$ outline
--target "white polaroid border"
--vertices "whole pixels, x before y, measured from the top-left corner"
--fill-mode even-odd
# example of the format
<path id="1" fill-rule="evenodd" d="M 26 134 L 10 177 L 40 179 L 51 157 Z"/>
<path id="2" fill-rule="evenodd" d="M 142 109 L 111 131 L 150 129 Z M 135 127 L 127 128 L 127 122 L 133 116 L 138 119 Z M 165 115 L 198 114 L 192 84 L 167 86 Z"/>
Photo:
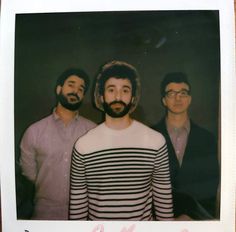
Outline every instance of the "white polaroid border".
<path id="1" fill-rule="evenodd" d="M 49 231 L 64 232 L 129 232 L 142 232 L 146 231 L 151 232 L 157 231 L 190 232 L 211 231 L 218 232 L 234 232 L 235 212 L 235 170 L 236 138 L 236 116 L 235 112 L 236 100 L 235 62 L 234 21 L 233 0 L 152 0 L 139 1 L 127 0 L 88 0 L 84 1 L 72 0 L 2 0 L 1 7 L 1 14 L 0 63 L 0 136 L 1 158 L 1 174 L 2 222 L 3 232 L 45 232 Z M 221 207 L 220 211 L 221 219 L 217 221 L 175 222 L 99 222 L 61 221 L 43 221 L 17 220 L 16 213 L 15 179 L 14 156 L 14 65 L 15 14 L 19 13 L 82 12 L 87 10 L 92 11 L 163 10 L 219 10 L 220 14 L 221 70 L 221 137 L 222 144 L 221 151 L 222 176 L 221 181 Z"/>

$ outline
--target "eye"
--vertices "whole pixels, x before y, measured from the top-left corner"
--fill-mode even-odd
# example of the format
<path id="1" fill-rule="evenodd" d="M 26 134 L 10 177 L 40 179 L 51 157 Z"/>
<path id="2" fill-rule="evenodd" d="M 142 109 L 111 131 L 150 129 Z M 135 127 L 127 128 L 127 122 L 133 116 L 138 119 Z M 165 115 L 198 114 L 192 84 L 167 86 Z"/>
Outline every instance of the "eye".
<path id="1" fill-rule="evenodd" d="M 113 93 L 114 92 L 114 88 L 108 88 L 107 91 L 109 93 Z"/>
<path id="2" fill-rule="evenodd" d="M 188 91 L 184 90 L 183 90 L 180 92 L 181 96 L 188 96 Z"/>
<path id="3" fill-rule="evenodd" d="M 175 92 L 173 91 L 169 91 L 166 93 L 167 97 L 174 97 L 175 96 Z"/>
<path id="4" fill-rule="evenodd" d="M 82 87 L 78 89 L 78 92 L 83 93 L 84 93 L 84 87 L 83 89 Z"/>
<path id="5" fill-rule="evenodd" d="M 126 88 L 124 90 L 123 88 L 123 93 L 130 93 L 130 89 Z"/>

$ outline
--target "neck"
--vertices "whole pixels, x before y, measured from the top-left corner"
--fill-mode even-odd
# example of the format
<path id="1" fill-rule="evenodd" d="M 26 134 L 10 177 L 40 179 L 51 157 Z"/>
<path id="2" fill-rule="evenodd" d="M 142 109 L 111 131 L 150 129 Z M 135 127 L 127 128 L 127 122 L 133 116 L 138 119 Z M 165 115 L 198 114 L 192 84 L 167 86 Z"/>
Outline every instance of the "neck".
<path id="1" fill-rule="evenodd" d="M 132 122 L 132 120 L 128 114 L 121 118 L 113 118 L 106 114 L 105 119 L 105 123 L 108 127 L 112 129 L 119 130 L 124 129 L 130 126 Z"/>
<path id="2" fill-rule="evenodd" d="M 187 112 L 182 114 L 173 114 L 169 112 L 168 113 L 166 119 L 168 122 L 169 123 L 175 127 L 177 127 L 178 128 L 183 126 L 184 124 L 188 119 L 189 118 Z"/>
<path id="3" fill-rule="evenodd" d="M 56 111 L 57 115 L 58 115 L 65 125 L 66 125 L 76 116 L 77 112 L 78 111 L 72 111 L 65 108 L 59 103 L 58 104 L 56 108 Z"/>

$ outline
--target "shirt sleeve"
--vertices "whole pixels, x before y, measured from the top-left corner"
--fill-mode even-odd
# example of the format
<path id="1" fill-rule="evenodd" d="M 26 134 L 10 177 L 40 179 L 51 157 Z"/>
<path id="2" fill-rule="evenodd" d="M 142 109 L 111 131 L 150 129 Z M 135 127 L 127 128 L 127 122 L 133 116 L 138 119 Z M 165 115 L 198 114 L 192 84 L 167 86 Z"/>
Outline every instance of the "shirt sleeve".
<path id="1" fill-rule="evenodd" d="M 172 191 L 170 179 L 169 165 L 168 154 L 166 144 L 164 144 L 157 152 L 156 158 L 155 159 L 153 177 L 153 193 L 154 209 L 156 220 L 173 220 L 173 208 Z"/>
<path id="2" fill-rule="evenodd" d="M 205 199 L 207 199 L 201 201 L 202 206 L 212 215 L 215 217 L 217 216 L 217 208 L 219 204 L 219 199 L 217 199 L 217 193 L 220 179 L 220 175 L 218 155 L 217 143 L 213 135 L 209 133 L 209 135 L 205 137 L 205 146 L 202 146 L 202 154 L 204 154 L 204 161 L 201 160 L 202 163 L 205 162 L 205 165 L 201 165 L 204 167 L 204 170 L 201 170 L 202 177 L 204 177 L 203 183 L 207 186 L 206 191 L 202 190 L 206 195 Z"/>
<path id="3" fill-rule="evenodd" d="M 35 182 L 37 175 L 37 169 L 36 154 L 36 150 L 35 146 L 36 142 L 36 138 L 35 133 L 34 133 L 32 128 L 28 128 L 22 138 L 20 146 L 21 153 L 20 160 L 20 165 L 22 170 L 22 174 L 27 177 L 30 181 Z"/>
<path id="4" fill-rule="evenodd" d="M 85 175 L 85 168 L 82 155 L 74 148 L 73 150 L 72 157 L 71 165 L 70 184 L 70 194 L 69 215 L 69 219 L 72 220 L 87 220 L 88 214 L 88 204 L 87 187 Z"/>

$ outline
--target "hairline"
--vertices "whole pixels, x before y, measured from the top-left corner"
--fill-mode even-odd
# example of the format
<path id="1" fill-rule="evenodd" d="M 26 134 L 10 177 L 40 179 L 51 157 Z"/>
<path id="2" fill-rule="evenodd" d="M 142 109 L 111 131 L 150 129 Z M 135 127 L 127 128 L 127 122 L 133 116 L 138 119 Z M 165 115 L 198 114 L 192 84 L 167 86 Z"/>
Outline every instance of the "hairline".
<path id="1" fill-rule="evenodd" d="M 169 82 L 169 83 L 165 85 L 165 89 L 164 90 L 165 92 L 168 85 L 173 83 L 176 84 L 186 84 L 188 87 L 188 91 L 192 90 L 191 89 L 191 88 L 190 84 L 184 81 L 178 82 L 173 81 Z"/>
<path id="2" fill-rule="evenodd" d="M 103 94 L 102 92 L 103 96 L 105 91 L 105 86 L 108 80 L 112 78 L 119 79 L 125 79 L 123 80 L 127 79 L 130 83 L 131 84 L 132 96 L 136 95 L 135 94 L 135 92 L 133 95 L 133 88 L 134 90 L 133 81 L 132 83 L 131 78 L 127 77 L 115 76 L 111 76 L 104 79 L 106 80 L 102 82 L 103 84 L 104 85 L 99 87 L 102 89 L 103 89 Z"/>

